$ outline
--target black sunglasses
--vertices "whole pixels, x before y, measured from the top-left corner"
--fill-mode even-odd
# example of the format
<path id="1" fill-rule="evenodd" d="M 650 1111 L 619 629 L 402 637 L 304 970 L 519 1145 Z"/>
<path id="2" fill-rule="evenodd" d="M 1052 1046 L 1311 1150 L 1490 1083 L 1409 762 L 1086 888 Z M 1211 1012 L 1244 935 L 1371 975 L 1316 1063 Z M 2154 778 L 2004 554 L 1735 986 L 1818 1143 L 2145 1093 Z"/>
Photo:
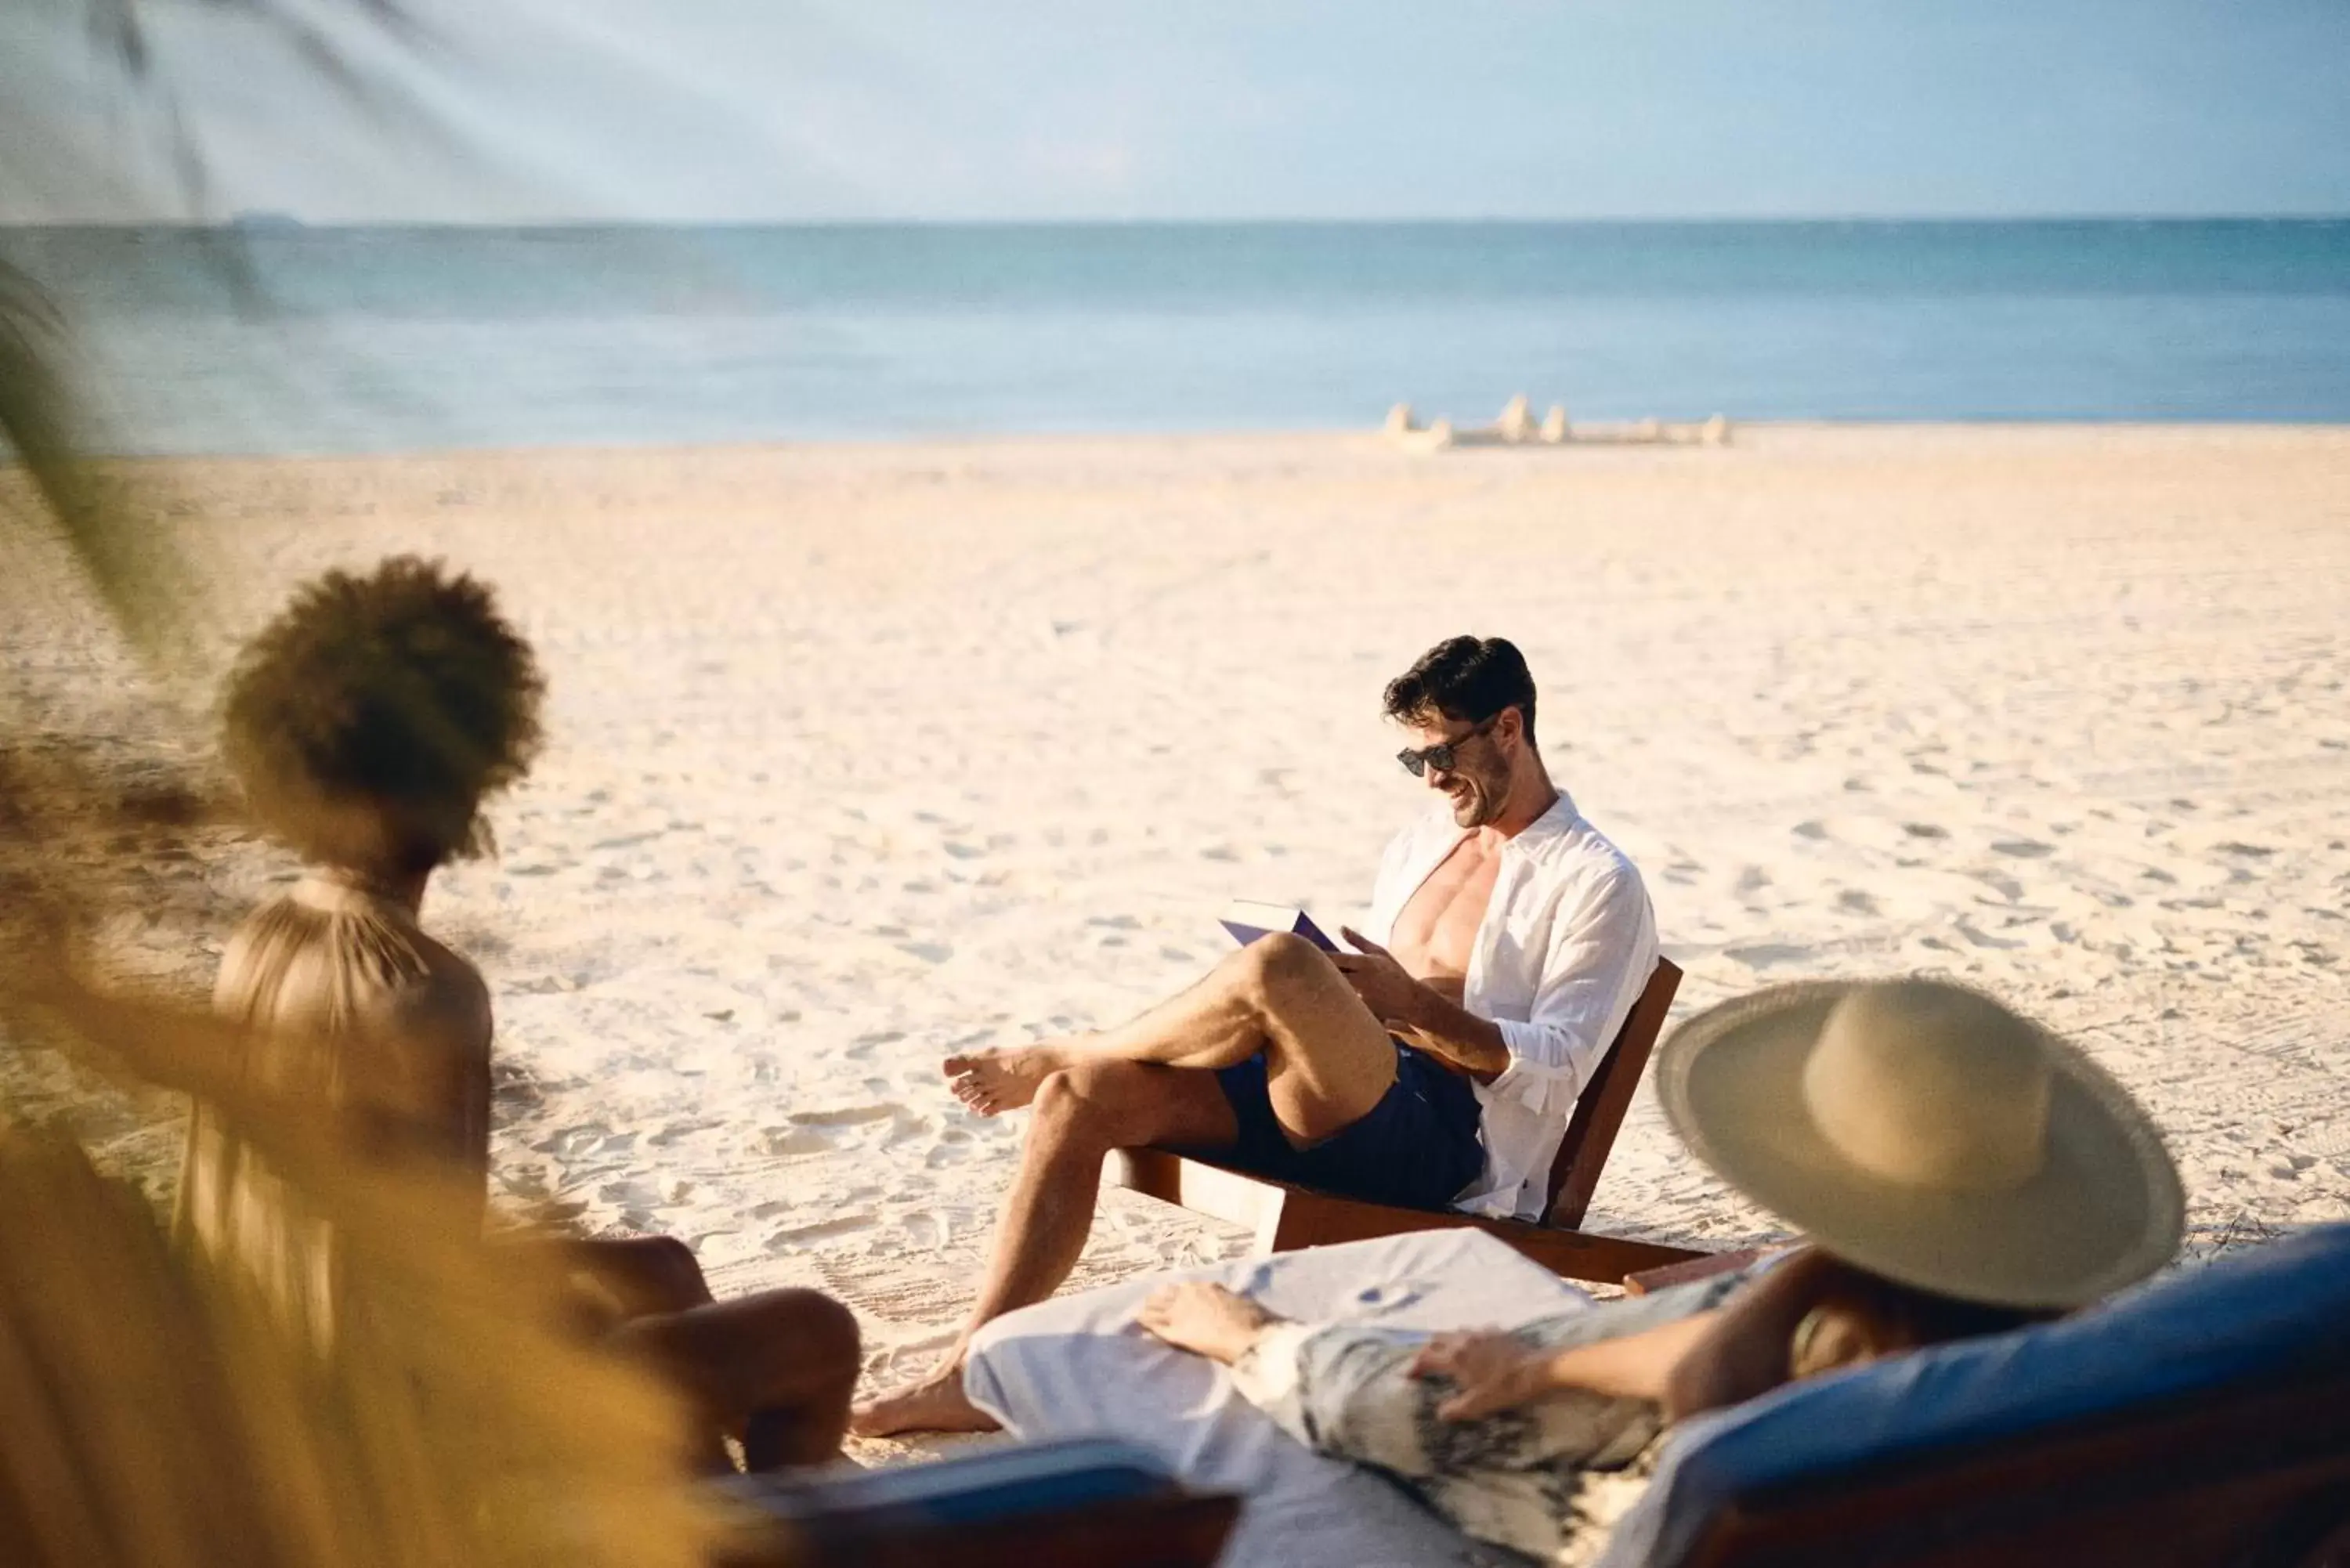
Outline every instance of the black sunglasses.
<path id="1" fill-rule="evenodd" d="M 1419 750 L 1406 749 L 1397 753 L 1397 759 L 1414 778 L 1424 777 L 1429 768 L 1443 774 L 1454 771 L 1458 747 L 1468 741 L 1491 732 L 1502 715 L 1497 713 L 1462 734 L 1450 741 Z"/>

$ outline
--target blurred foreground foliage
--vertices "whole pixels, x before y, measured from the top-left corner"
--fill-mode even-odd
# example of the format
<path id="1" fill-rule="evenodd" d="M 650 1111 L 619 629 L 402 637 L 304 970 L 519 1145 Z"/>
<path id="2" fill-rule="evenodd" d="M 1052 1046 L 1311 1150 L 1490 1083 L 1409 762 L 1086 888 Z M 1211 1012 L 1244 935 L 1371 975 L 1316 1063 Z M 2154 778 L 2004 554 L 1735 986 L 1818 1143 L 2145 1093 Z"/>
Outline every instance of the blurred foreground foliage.
<path id="1" fill-rule="evenodd" d="M 140 919 L 120 873 L 165 834 L 220 816 L 218 794 L 187 747 L 140 755 L 120 736 L 76 730 L 73 701 L 57 711 L 16 670 L 0 699 L 0 1563 L 11 1568 L 680 1568 L 710 1561 L 719 1525 L 688 1479 L 685 1416 L 666 1389 L 571 1325 L 556 1248 L 480 1238 L 478 1189 L 424 1167 L 352 1167 L 314 1106 L 276 1098 L 244 1075 L 244 1037 L 187 1000 L 132 998 L 84 982 L 73 960 L 78 936 L 111 919 Z M 196 578 L 158 530 L 137 470 L 102 469 L 79 456 L 68 327 L 28 277 L 0 262 L 0 463 L 13 453 L 32 483 L 0 473 L 0 546 L 64 551 L 107 625 L 162 691 L 183 671 Z M 69 1064 L 68 1084 L 105 1084 L 139 1097 L 201 1096 L 260 1149 L 336 1235 L 355 1289 L 328 1343 L 293 1328 L 255 1282 L 173 1241 L 152 1203 L 93 1157 L 78 1107 L 12 1096 L 31 1055 Z M 138 81 L 151 74 L 145 0 L 84 0 L 92 35 Z M 342 69 L 313 8 L 269 0 L 203 0 L 273 26 L 322 69 Z M 403 23 L 397 0 L 336 0 L 345 13 L 388 26 Z M 201 172 L 201 158 L 173 119 L 184 170 Z"/>
<path id="2" fill-rule="evenodd" d="M 716 1525 L 690 1485 L 684 1415 L 664 1387 L 569 1328 L 556 1249 L 480 1238 L 478 1190 L 428 1168 L 351 1167 L 315 1106 L 274 1098 L 244 1076 L 244 1035 L 183 1000 L 133 1000 L 82 982 L 72 959 L 80 934 L 126 910 L 120 864 L 151 848 L 148 835 L 200 821 L 220 809 L 180 754 L 125 758 L 120 744 L 16 701 L 0 742 L 0 1563 L 14 1568 L 215 1568 L 338 1564 L 349 1568 L 664 1568 L 708 1562 Z M 326 1344 L 292 1327 L 255 1283 L 172 1240 L 152 1202 L 93 1161 L 71 1104 L 34 1117 L 7 1094 L 32 1053 L 72 1064 L 71 1084 L 108 1083 L 139 1096 L 202 1096 L 286 1173 L 307 1212 L 334 1226 L 356 1302 Z M 9 279 L 0 288 L 0 427 L 36 479 L 0 524 L 62 540 L 118 629 L 152 661 L 172 647 L 175 563 L 142 540 L 139 512 L 88 477 L 64 434 L 72 428 L 37 306 Z"/>
<path id="3" fill-rule="evenodd" d="M 119 864 L 220 808 L 179 754 L 140 758 L 20 701 L 0 744 L 0 1563 L 14 1568 L 228 1568 L 228 1564 L 422 1568 L 690 1565 L 708 1562 L 716 1526 L 690 1485 L 685 1416 L 665 1388 L 570 1328 L 556 1248 L 480 1237 L 478 1185 L 421 1167 L 352 1167 L 326 1116 L 246 1080 L 244 1034 L 182 999 L 139 1000 L 82 981 L 74 957 L 82 934 L 127 910 Z M 326 1345 L 294 1327 L 254 1282 L 172 1241 L 152 1202 L 93 1161 L 70 1104 L 35 1117 L 7 1095 L 30 1053 L 71 1064 L 73 1084 L 107 1083 L 139 1096 L 202 1096 L 267 1156 L 338 1238 L 355 1301 Z M 150 657 L 169 645 L 172 563 L 141 548 L 137 513 L 89 483 L 59 432 L 71 428 L 50 369 L 20 316 L 8 321 L 0 375 L 0 422 L 36 475 L 41 508 L 0 513 L 0 526 L 61 537 L 114 621 Z"/>

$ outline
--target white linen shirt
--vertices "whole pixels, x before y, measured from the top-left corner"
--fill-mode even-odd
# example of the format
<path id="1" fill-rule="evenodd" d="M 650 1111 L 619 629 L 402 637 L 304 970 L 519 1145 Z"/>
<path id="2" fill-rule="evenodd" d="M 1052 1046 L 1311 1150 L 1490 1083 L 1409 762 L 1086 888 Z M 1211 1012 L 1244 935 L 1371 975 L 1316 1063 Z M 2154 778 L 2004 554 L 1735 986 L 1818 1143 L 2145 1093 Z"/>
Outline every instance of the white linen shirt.
<path id="1" fill-rule="evenodd" d="M 1653 913 L 1640 874 L 1627 856 L 1582 816 L 1563 790 L 1552 809 L 1503 846 L 1496 880 L 1471 952 L 1461 1003 L 1468 1012 L 1495 1023 L 1512 1060 L 1492 1083 L 1476 1085 L 1487 1159 L 1483 1176 L 1452 1201 L 1455 1208 L 1480 1215 L 1539 1220 L 1548 1201 L 1550 1169 L 1580 1093 L 1647 984 L 1659 955 Z M 1388 946 L 1396 919 L 1414 893 L 1466 836 L 1441 805 L 1396 835 L 1383 857 L 1364 934 Z"/>

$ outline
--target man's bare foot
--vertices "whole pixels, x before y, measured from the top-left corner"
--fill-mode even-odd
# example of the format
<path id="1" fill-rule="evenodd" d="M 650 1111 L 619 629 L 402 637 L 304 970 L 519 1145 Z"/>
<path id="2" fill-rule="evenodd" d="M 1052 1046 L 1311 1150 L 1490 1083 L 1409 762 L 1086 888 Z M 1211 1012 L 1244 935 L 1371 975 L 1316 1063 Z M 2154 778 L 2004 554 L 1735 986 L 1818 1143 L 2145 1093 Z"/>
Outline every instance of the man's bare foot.
<path id="1" fill-rule="evenodd" d="M 918 1431 L 979 1432 L 997 1430 L 1001 1424 L 972 1403 L 963 1391 L 961 1364 L 953 1364 L 918 1382 L 893 1390 L 874 1400 L 853 1407 L 848 1428 L 856 1436 L 872 1438 Z"/>
<path id="2" fill-rule="evenodd" d="M 1280 1320 L 1256 1302 L 1210 1282 L 1191 1281 L 1160 1287 L 1145 1301 L 1136 1320 L 1147 1331 L 1171 1345 L 1229 1366 L 1253 1348 L 1266 1328 Z"/>
<path id="3" fill-rule="evenodd" d="M 942 1065 L 955 1096 L 979 1114 L 991 1116 L 1029 1106 L 1045 1076 L 1066 1064 L 1071 1054 L 1066 1043 L 1055 1041 L 1023 1046 L 1001 1047 L 960 1054 L 946 1058 Z"/>

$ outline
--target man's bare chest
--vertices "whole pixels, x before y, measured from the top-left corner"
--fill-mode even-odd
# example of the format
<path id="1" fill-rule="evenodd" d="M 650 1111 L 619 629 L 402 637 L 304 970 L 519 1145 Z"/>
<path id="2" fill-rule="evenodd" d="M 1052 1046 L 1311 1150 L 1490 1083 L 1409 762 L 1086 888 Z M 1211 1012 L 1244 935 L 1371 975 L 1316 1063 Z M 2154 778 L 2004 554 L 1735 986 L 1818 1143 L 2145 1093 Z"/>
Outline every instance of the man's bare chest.
<path id="1" fill-rule="evenodd" d="M 1487 848 L 1474 833 L 1465 837 L 1409 897 L 1395 921 L 1389 949 L 1409 971 L 1424 980 L 1435 976 L 1464 978 L 1497 880 L 1501 861 L 1498 847 Z"/>

